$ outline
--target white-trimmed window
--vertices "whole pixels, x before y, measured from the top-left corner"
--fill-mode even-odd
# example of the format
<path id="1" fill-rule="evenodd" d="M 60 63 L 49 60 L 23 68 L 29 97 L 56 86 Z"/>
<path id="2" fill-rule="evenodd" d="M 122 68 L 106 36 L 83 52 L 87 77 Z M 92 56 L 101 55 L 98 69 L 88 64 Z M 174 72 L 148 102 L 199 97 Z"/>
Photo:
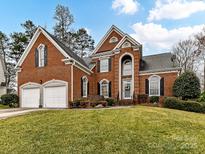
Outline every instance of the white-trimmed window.
<path id="1" fill-rule="evenodd" d="M 114 36 L 110 38 L 109 43 L 114 43 L 118 42 L 118 38 Z"/>
<path id="2" fill-rule="evenodd" d="M 88 81 L 87 77 L 83 77 L 82 80 L 82 86 L 83 90 L 82 91 L 83 97 L 87 97 L 88 93 Z"/>
<path id="3" fill-rule="evenodd" d="M 108 72 L 109 70 L 109 59 L 107 58 L 105 59 L 100 59 L 100 72 Z"/>
<path id="4" fill-rule="evenodd" d="M 124 75 L 131 75 L 132 73 L 132 64 L 131 60 L 127 59 L 129 60 L 125 60 L 123 63 L 123 72 L 122 70 L 123 74 Z"/>
<path id="5" fill-rule="evenodd" d="M 109 96 L 109 81 L 105 79 L 103 80 L 101 80 L 100 83 L 100 95 L 105 97 L 106 98 L 110 97 Z"/>
<path id="6" fill-rule="evenodd" d="M 122 48 L 126 48 L 131 47 L 131 43 L 127 41 L 124 43 L 123 42 Z"/>
<path id="7" fill-rule="evenodd" d="M 156 75 L 154 75 L 150 77 L 149 80 L 149 95 L 152 96 L 160 96 L 160 81 L 161 77 Z"/>
<path id="8" fill-rule="evenodd" d="M 44 67 L 45 63 L 45 45 L 44 44 L 40 44 L 38 47 L 38 52 L 39 62 L 38 66 L 40 67 Z"/>

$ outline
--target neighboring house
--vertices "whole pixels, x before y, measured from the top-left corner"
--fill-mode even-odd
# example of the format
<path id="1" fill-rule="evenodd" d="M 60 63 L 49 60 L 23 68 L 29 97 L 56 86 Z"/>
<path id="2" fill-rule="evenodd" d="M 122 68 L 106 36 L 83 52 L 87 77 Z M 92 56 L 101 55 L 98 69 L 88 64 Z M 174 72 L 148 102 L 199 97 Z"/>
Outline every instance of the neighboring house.
<path id="1" fill-rule="evenodd" d="M 106 98 L 110 97 L 122 99 L 132 99 L 134 94 L 147 94 L 151 96 L 172 96 L 172 86 L 178 74 L 179 69 L 172 60 L 172 53 L 167 53 L 143 57 L 142 49 L 142 45 L 131 37 L 123 32 L 115 26 L 112 26 L 95 48 L 91 57 L 82 59 L 72 52 L 57 39 L 41 27 L 38 28 L 31 41 L 19 61 L 16 67 L 18 70 L 17 76 L 18 82 L 18 91 L 20 98 L 20 103 L 21 107 L 40 107 L 39 106 L 50 108 L 65 108 L 69 107 L 69 101 L 72 101 L 81 97 L 87 97 L 90 95 L 102 95 Z"/>
<path id="2" fill-rule="evenodd" d="M 2 96 L 2 95 L 7 93 L 6 80 L 6 71 L 7 73 L 6 68 L 3 58 L 0 56 L 0 96 Z"/>

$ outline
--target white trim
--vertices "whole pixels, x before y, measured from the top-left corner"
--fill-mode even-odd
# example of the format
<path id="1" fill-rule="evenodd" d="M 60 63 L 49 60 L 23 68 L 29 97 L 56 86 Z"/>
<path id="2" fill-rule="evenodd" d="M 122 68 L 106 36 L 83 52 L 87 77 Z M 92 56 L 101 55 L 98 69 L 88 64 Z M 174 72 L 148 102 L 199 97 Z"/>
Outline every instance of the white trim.
<path id="1" fill-rule="evenodd" d="M 131 97 L 133 97 L 132 94 L 133 96 L 134 88 L 134 76 L 135 78 L 134 69 L 134 58 L 133 54 L 127 52 L 123 54 L 122 54 L 120 58 L 119 59 L 119 99 L 122 99 L 122 95 L 120 94 L 122 94 L 121 89 L 122 87 L 121 82 L 122 84 L 121 79 L 122 74 L 121 70 L 121 66 L 122 64 L 121 63 L 122 59 L 125 55 L 129 55 L 132 59 L 132 80 L 131 84 L 132 82 L 131 87 Z"/>
<path id="2" fill-rule="evenodd" d="M 86 90 L 86 95 L 84 95 L 82 93 L 83 97 L 88 97 L 88 79 L 87 76 L 84 76 L 82 77 L 82 80 L 85 80 L 86 83 L 86 89 L 85 90 Z M 84 84 L 83 82 L 82 84 Z M 82 91 L 84 91 L 84 89 Z M 82 85 L 83 88 L 83 85 Z M 84 81 L 83 81 L 84 82 Z"/>
<path id="3" fill-rule="evenodd" d="M 57 80 L 53 79 L 54 80 L 50 80 L 42 84 L 43 92 L 42 91 L 43 99 L 43 107 L 45 107 L 45 95 L 44 94 L 45 88 L 49 86 L 49 83 L 52 87 L 52 83 L 54 86 L 55 84 L 59 84 L 59 86 L 66 86 L 66 108 L 68 108 L 68 82 L 66 81 L 61 80 Z"/>
<path id="4" fill-rule="evenodd" d="M 127 48 L 131 47 L 131 43 L 129 41 L 125 41 L 122 45 L 122 48 Z"/>
<path id="5" fill-rule="evenodd" d="M 120 48 L 125 41 L 129 41 L 133 44 L 135 45 L 136 43 L 137 46 L 141 46 L 142 45 L 130 36 L 126 34 L 121 40 L 115 47 L 113 50 L 117 50 L 115 49 Z"/>
<path id="6" fill-rule="evenodd" d="M 178 73 L 180 71 L 177 70 L 175 71 L 170 71 L 158 72 L 154 72 L 146 73 L 142 73 L 138 74 L 141 76 L 146 75 L 152 75 L 161 74 L 174 73 Z"/>
<path id="7" fill-rule="evenodd" d="M 123 32 L 118 28 L 116 26 L 112 25 L 111 27 L 103 37 L 97 45 L 94 50 L 92 54 L 95 54 L 98 50 L 108 37 L 113 31 L 117 32 L 119 35 L 123 37 L 125 35 L 124 32 Z"/>
<path id="8" fill-rule="evenodd" d="M 110 81 L 106 79 L 103 79 L 99 82 L 100 86 L 100 94 L 102 97 L 102 83 L 105 81 L 107 84 L 107 90 L 108 96 L 104 96 L 104 98 L 109 98 L 109 83 Z"/>
<path id="9" fill-rule="evenodd" d="M 38 62 L 38 67 L 44 67 L 45 65 L 45 45 L 41 43 L 42 44 L 39 44 L 38 48 L 37 46 L 38 54 L 38 59 L 39 57 Z M 42 58 L 43 58 L 43 62 L 42 64 L 41 62 Z M 43 49 L 44 50 L 40 50 L 41 46 Z M 43 57 L 40 56 L 42 56 L 42 55 L 41 51 L 42 53 L 43 51 Z"/>
<path id="10" fill-rule="evenodd" d="M 158 75 L 153 75 L 148 78 L 149 82 L 149 96 L 160 96 L 160 83 L 161 77 Z M 151 82 L 150 81 L 153 77 L 157 77 L 158 79 L 158 95 L 151 95 L 150 92 L 150 86 L 151 88 L 150 84 Z"/>

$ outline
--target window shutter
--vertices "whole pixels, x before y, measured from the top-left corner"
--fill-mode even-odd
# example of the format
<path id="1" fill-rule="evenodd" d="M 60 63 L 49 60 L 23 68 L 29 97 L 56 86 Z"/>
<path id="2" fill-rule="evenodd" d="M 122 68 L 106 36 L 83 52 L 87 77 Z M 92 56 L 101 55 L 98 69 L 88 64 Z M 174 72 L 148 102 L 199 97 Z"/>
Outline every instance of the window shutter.
<path id="1" fill-rule="evenodd" d="M 161 78 L 160 83 L 160 95 L 163 96 L 164 96 L 164 78 Z"/>
<path id="2" fill-rule="evenodd" d="M 100 95 L 100 83 L 98 81 L 97 86 L 97 94 Z"/>
<path id="3" fill-rule="evenodd" d="M 81 96 L 83 96 L 83 79 L 81 77 Z"/>
<path id="4" fill-rule="evenodd" d="M 44 56 L 44 66 L 48 65 L 47 64 L 47 52 L 48 54 L 47 49 L 47 45 L 45 45 Z"/>
<path id="5" fill-rule="evenodd" d="M 111 97 L 112 96 L 111 89 L 112 88 L 111 81 L 109 83 L 109 97 Z"/>
<path id="6" fill-rule="evenodd" d="M 38 52 L 39 54 L 37 47 L 35 50 L 35 67 L 38 67 L 39 65 L 39 56 Z"/>
<path id="7" fill-rule="evenodd" d="M 145 79 L 145 94 L 149 95 L 149 80 L 147 79 Z"/>
<path id="8" fill-rule="evenodd" d="M 113 59 L 109 58 L 109 71 L 113 70 L 112 69 L 112 60 Z"/>
<path id="9" fill-rule="evenodd" d="M 89 96 L 89 80 L 87 83 L 87 96 Z"/>
<path id="10" fill-rule="evenodd" d="M 100 60 L 97 60 L 97 72 L 100 72 Z"/>

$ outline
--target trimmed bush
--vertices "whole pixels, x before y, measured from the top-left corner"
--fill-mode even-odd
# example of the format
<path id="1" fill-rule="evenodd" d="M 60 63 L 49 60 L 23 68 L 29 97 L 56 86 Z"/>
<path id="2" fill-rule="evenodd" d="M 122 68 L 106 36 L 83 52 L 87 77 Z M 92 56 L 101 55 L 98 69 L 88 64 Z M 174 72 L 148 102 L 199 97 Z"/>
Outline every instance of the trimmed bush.
<path id="1" fill-rule="evenodd" d="M 201 93 L 201 94 L 197 101 L 200 102 L 205 102 L 205 92 Z"/>
<path id="2" fill-rule="evenodd" d="M 159 96 L 151 96 L 150 99 L 150 103 L 159 103 Z"/>
<path id="3" fill-rule="evenodd" d="M 202 104 L 198 102 L 192 101 L 184 101 L 176 98 L 170 97 L 169 98 L 165 98 L 163 105 L 166 108 L 176 109 L 181 110 L 194 112 L 201 113 L 205 113 L 205 105 Z"/>
<path id="4" fill-rule="evenodd" d="M 148 95 L 146 94 L 139 94 L 137 98 L 138 98 L 138 102 L 139 104 L 143 103 L 147 103 L 148 97 Z"/>
<path id="5" fill-rule="evenodd" d="M 18 107 L 19 105 L 19 97 L 15 94 L 5 94 L 1 96 L 1 100 L 3 105 L 9 105 L 9 107 Z"/>
<path id="6" fill-rule="evenodd" d="M 116 105 L 117 101 L 116 99 L 111 98 L 107 98 L 106 100 L 108 104 L 108 106 L 112 106 Z"/>
<path id="7" fill-rule="evenodd" d="M 133 105 L 133 100 L 119 100 L 119 105 L 126 105 L 124 106 L 129 105 Z"/>
<path id="8" fill-rule="evenodd" d="M 179 97 L 183 98 L 181 99 L 184 100 L 197 98 L 200 94 L 200 83 L 199 78 L 194 74 L 196 73 L 190 72 L 186 72 L 184 73 L 177 78 L 173 86 L 173 92 L 174 96 Z"/>

